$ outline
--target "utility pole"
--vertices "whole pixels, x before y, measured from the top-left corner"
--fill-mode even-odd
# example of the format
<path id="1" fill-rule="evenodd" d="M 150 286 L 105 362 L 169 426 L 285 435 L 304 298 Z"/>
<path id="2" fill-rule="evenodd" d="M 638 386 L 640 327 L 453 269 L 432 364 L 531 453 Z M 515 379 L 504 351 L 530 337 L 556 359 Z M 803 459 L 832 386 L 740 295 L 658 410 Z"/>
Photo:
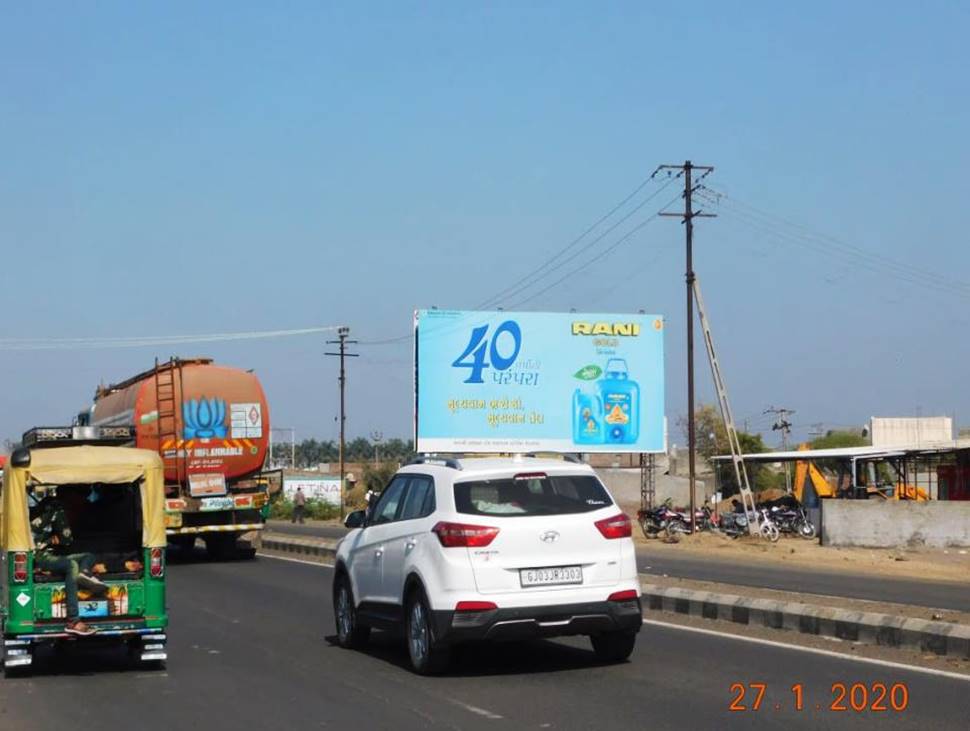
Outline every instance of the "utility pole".
<path id="1" fill-rule="evenodd" d="M 782 442 L 783 450 L 787 451 L 789 447 L 788 439 L 792 425 L 787 418 L 797 412 L 791 409 L 770 407 L 762 413 L 777 415 L 778 419 L 772 426 L 772 431 L 781 431 L 782 435 Z M 786 488 L 786 492 L 790 493 L 792 489 L 791 483 L 790 464 L 787 460 L 785 464 Z"/>
<path id="2" fill-rule="evenodd" d="M 696 478 L 695 455 L 696 446 L 694 392 L 693 338 L 694 325 L 693 304 L 693 292 L 695 276 L 693 265 L 693 218 L 698 217 L 714 217 L 714 214 L 693 211 L 692 196 L 696 189 L 692 182 L 692 171 L 702 171 L 701 180 L 715 169 L 710 166 L 696 166 L 688 160 L 681 165 L 659 165 L 653 175 L 662 170 L 679 170 L 684 177 L 684 191 L 683 195 L 685 208 L 683 213 L 661 212 L 661 216 L 680 217 L 685 226 L 686 240 L 686 277 L 687 359 L 688 421 L 688 451 L 691 533 L 696 532 L 696 497 L 695 492 Z"/>
<path id="3" fill-rule="evenodd" d="M 383 440 L 383 431 L 376 430 L 371 432 L 371 438 L 374 444 L 375 454 L 374 460 L 375 464 L 375 468 L 377 468 L 379 464 L 379 447 Z"/>
<path id="4" fill-rule="evenodd" d="M 327 341 L 327 344 L 339 344 L 339 352 L 326 352 L 325 355 L 339 357 L 339 378 L 338 376 L 340 399 L 339 426 L 339 462 L 340 484 L 340 504 L 341 518 L 344 518 L 345 463 L 345 390 L 346 380 L 345 357 L 360 357 L 356 354 L 347 352 L 347 345 L 355 344 L 359 341 L 348 339 L 350 328 L 342 325 L 338 330 L 338 340 Z"/>

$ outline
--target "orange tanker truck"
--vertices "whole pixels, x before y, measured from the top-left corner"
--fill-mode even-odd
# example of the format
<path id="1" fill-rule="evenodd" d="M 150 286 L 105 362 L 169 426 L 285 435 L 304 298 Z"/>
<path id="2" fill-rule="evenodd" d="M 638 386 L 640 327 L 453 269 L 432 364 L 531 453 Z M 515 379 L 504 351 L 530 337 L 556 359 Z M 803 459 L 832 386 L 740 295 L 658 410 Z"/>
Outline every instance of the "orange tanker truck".
<path id="1" fill-rule="evenodd" d="M 135 426 L 136 441 L 131 446 L 158 451 L 165 465 L 166 531 L 169 542 L 181 547 L 191 547 L 197 538 L 203 539 L 210 554 L 219 558 L 235 553 L 242 536 L 255 548 L 264 525 L 264 508 L 268 503 L 268 483 L 261 475 L 269 442 L 269 412 L 264 392 L 254 373 L 213 363 L 211 359 L 194 359 L 172 359 L 114 385 L 98 387 L 91 409 L 79 415 L 78 422 L 97 426 L 124 425 Z"/>

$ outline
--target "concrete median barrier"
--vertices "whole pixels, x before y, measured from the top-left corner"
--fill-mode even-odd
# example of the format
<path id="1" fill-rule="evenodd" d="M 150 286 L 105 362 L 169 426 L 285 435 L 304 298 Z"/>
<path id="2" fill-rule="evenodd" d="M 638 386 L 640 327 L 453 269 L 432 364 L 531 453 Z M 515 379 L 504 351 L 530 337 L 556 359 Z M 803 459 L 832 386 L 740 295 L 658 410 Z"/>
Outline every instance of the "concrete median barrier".
<path id="1" fill-rule="evenodd" d="M 662 586 L 650 583 L 641 583 L 645 610 L 660 611 L 749 625 L 874 645 L 917 649 L 924 652 L 970 659 L 970 625 L 927 620 L 896 615 L 854 611 L 833 607 L 759 598 L 755 599 L 729 594 Z"/>
<path id="2" fill-rule="evenodd" d="M 262 550 L 266 550 L 296 555 L 310 556 L 322 559 L 334 560 L 336 554 L 336 543 L 323 542 L 319 540 L 294 538 L 288 536 L 284 537 L 272 534 L 263 534 L 262 539 Z"/>

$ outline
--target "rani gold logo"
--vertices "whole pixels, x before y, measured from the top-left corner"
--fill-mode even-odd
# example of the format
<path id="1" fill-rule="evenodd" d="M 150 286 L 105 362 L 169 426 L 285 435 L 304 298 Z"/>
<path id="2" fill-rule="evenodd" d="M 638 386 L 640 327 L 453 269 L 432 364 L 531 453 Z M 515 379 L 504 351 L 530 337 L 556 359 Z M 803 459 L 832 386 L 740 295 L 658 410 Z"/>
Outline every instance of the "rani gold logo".
<path id="1" fill-rule="evenodd" d="M 572 322 L 572 335 L 591 336 L 616 336 L 635 337 L 639 336 L 641 328 L 640 324 L 636 323 L 579 322 Z"/>

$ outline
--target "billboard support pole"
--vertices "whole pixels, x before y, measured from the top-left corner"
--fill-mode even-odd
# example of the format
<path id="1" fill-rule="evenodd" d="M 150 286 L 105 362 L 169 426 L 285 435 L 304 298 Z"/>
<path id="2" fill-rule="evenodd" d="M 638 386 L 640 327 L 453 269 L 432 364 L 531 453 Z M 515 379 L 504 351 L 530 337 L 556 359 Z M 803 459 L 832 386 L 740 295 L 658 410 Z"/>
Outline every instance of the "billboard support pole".
<path id="1" fill-rule="evenodd" d="M 696 445 L 694 393 L 693 333 L 694 329 L 693 302 L 693 289 L 695 277 L 693 266 L 693 218 L 698 217 L 714 217 L 714 214 L 693 211 L 692 202 L 692 195 L 696 188 L 692 182 L 692 171 L 697 170 L 703 171 L 702 179 L 714 169 L 710 166 L 695 166 L 688 160 L 681 165 L 660 165 L 656 171 L 677 169 L 684 177 L 684 191 L 683 195 L 685 208 L 684 213 L 671 213 L 661 212 L 660 216 L 672 216 L 682 218 L 686 235 L 686 288 L 687 352 L 688 448 L 690 511 L 690 530 L 692 534 L 696 532 L 696 477 L 695 454 Z"/>
<path id="2" fill-rule="evenodd" d="M 348 344 L 355 344 L 359 341 L 348 340 L 350 328 L 342 325 L 338 330 L 338 341 L 327 341 L 328 344 L 339 344 L 339 353 L 328 352 L 324 355 L 339 357 L 339 374 L 338 378 L 339 388 L 339 461 L 340 485 L 340 509 L 341 519 L 345 518 L 345 501 L 344 497 L 345 485 L 345 389 L 346 380 L 345 357 L 360 357 L 356 354 L 348 353 L 346 349 Z"/>

